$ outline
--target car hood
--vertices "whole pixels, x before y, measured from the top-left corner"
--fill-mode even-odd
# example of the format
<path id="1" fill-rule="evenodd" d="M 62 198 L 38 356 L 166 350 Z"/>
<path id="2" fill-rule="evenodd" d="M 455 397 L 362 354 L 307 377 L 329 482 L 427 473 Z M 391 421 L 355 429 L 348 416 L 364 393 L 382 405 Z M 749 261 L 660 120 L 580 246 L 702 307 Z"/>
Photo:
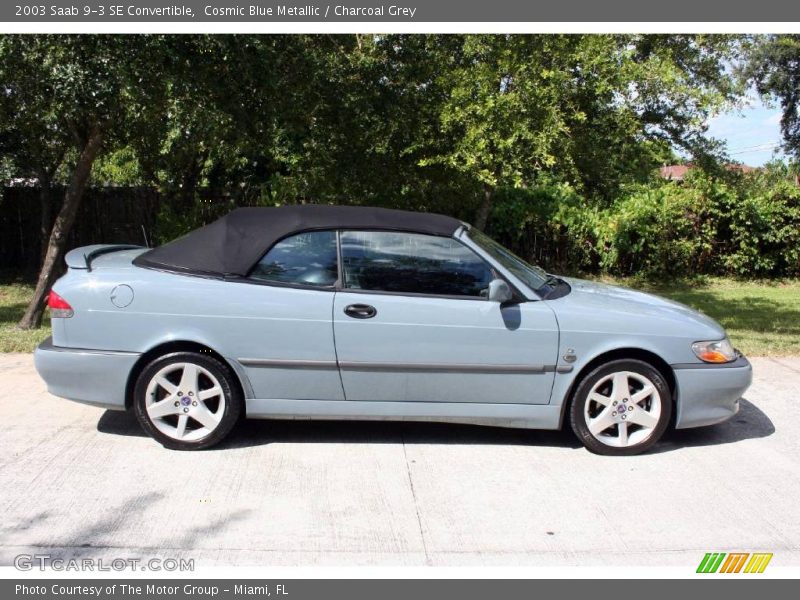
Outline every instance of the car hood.
<path id="1" fill-rule="evenodd" d="M 585 319 L 592 319 L 593 314 L 597 320 L 621 320 L 633 326 L 661 334 L 696 335 L 697 339 L 722 339 L 726 335 L 723 327 L 713 319 L 686 305 L 654 295 L 619 286 L 573 278 L 562 277 L 572 288 L 572 292 L 563 298 L 571 309 L 580 311 Z"/>

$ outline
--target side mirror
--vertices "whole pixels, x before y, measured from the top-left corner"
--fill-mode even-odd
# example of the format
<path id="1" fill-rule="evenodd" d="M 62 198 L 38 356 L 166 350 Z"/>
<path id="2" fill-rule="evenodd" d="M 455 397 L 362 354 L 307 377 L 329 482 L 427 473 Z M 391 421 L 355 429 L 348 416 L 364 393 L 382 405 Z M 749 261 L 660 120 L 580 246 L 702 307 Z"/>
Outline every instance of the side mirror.
<path id="1" fill-rule="evenodd" d="M 501 279 L 494 279 L 489 284 L 487 297 L 489 301 L 493 301 L 502 304 L 508 302 L 512 299 L 512 292 L 507 282 Z"/>

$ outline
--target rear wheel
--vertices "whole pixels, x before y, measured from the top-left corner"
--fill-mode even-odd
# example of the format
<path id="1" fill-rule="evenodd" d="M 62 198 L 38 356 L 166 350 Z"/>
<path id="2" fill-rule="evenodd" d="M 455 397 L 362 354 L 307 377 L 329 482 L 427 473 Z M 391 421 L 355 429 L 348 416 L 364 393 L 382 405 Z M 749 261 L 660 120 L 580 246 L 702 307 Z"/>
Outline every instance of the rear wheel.
<path id="1" fill-rule="evenodd" d="M 593 370 L 582 379 L 574 394 L 570 410 L 570 419 L 573 430 L 584 445 L 593 453 L 608 455 L 632 455 L 646 451 L 658 441 L 668 426 L 672 412 L 672 402 L 670 390 L 662 374 L 650 364 L 639 360 L 625 359 L 608 362 Z"/>
<path id="2" fill-rule="evenodd" d="M 177 352 L 155 359 L 143 369 L 136 382 L 134 393 L 134 407 L 137 418 L 145 431 L 167 448 L 181 450 L 191 450 L 208 448 L 218 443 L 227 436 L 239 418 L 242 410 L 243 400 L 229 367 L 212 356 L 188 352 Z"/>

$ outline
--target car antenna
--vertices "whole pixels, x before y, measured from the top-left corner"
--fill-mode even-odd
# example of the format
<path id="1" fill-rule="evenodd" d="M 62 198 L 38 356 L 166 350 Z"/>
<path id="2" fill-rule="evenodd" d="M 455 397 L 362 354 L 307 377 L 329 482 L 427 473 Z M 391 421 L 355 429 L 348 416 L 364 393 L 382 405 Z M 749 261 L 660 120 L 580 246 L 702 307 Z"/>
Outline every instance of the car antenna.
<path id="1" fill-rule="evenodd" d="M 150 248 L 150 245 L 148 239 L 146 230 L 144 225 L 142 223 L 141 228 L 146 248 Z"/>

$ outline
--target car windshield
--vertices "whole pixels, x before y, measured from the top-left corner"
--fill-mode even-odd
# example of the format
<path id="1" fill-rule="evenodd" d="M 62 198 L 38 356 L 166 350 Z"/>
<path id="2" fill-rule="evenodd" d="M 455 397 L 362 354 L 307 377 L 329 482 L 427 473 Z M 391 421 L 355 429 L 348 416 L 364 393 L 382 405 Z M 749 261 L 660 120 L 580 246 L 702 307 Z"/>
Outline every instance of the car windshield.
<path id="1" fill-rule="evenodd" d="M 484 250 L 499 263 L 534 291 L 540 291 L 545 290 L 549 287 L 550 277 L 544 270 L 537 266 L 531 265 L 483 233 L 471 227 L 468 232 L 468 237 Z"/>

